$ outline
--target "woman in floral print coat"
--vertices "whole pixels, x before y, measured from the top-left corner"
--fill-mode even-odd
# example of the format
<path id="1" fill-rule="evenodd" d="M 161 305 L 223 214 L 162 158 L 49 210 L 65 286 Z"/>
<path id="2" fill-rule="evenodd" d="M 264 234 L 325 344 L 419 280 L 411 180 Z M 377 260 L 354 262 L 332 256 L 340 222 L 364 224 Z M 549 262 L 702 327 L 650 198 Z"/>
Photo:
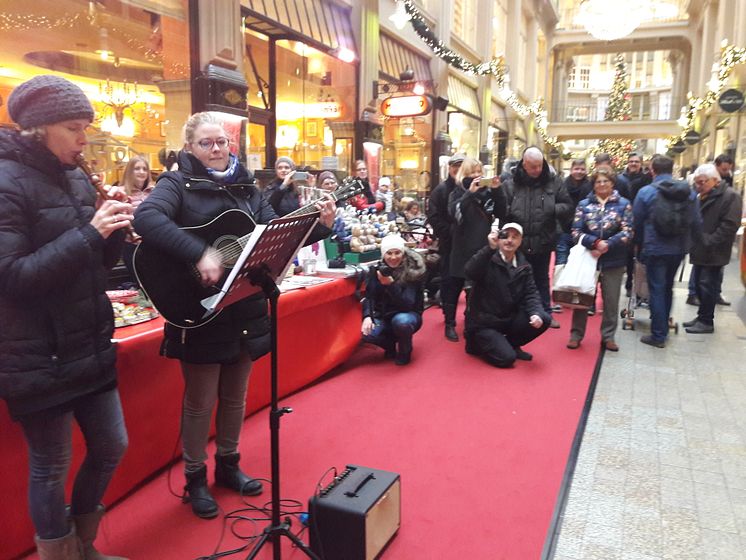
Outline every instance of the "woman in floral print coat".
<path id="1" fill-rule="evenodd" d="M 602 344 L 607 350 L 618 351 L 618 346 L 614 340 L 619 314 L 619 302 L 622 280 L 625 269 L 628 249 L 632 239 L 632 210 L 630 201 L 620 196 L 614 188 L 616 175 L 610 167 L 599 166 L 590 178 L 594 190 L 583 200 L 577 206 L 571 232 L 575 243 L 580 242 L 597 256 L 603 304 L 603 311 L 601 327 Z M 573 349 L 578 348 L 584 336 L 588 316 L 585 310 L 574 310 L 570 338 L 567 347 Z"/>

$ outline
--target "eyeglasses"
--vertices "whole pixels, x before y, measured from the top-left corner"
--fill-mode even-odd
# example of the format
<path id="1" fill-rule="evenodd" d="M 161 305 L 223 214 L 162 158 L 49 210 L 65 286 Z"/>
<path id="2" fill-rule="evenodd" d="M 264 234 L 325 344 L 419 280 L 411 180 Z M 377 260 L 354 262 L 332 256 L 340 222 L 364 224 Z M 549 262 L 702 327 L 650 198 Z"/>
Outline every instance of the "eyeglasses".
<path id="1" fill-rule="evenodd" d="M 695 179 L 694 184 L 699 186 L 706 185 L 710 180 L 711 182 L 711 178 L 706 178 L 708 179 L 702 179 L 696 180 Z"/>
<path id="2" fill-rule="evenodd" d="M 221 137 L 214 140 L 212 139 L 202 139 L 195 143 L 202 149 L 205 150 L 210 150 L 215 144 L 221 149 L 226 148 L 229 144 L 229 138 Z"/>

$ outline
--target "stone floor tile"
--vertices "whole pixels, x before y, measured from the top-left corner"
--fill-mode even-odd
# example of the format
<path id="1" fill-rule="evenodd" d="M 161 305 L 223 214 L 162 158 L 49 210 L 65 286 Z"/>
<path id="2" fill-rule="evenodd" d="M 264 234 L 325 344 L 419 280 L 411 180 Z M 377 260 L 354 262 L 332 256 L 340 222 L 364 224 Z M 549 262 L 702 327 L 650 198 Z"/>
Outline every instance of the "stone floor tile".
<path id="1" fill-rule="evenodd" d="M 607 545 L 586 542 L 583 547 L 582 552 L 582 556 L 583 560 L 620 560 L 622 552 L 620 549 L 611 547 Z"/>
<path id="2" fill-rule="evenodd" d="M 658 555 L 653 555 L 640 553 L 635 551 L 623 550 L 621 556 L 621 560 L 661 560 L 662 557 Z"/>
<path id="3" fill-rule="evenodd" d="M 738 535 L 722 531 L 703 529 L 701 535 L 703 552 L 708 560 L 733 560 L 746 558 L 746 552 L 743 547 Z"/>

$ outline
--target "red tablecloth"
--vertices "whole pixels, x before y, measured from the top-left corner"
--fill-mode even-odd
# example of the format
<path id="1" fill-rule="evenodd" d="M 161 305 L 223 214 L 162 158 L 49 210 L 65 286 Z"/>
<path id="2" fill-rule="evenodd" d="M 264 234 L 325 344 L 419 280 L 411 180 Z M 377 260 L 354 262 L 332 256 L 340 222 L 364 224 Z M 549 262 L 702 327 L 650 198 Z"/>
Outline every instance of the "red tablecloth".
<path id="1" fill-rule="evenodd" d="M 118 348 L 119 385 L 130 442 L 128 450 L 105 496 L 108 503 L 119 498 L 170 461 L 179 433 L 179 419 L 183 385 L 178 361 L 159 357 L 163 320 L 157 319 L 145 323 L 116 329 L 115 338 Z M 312 382 L 347 359 L 354 350 L 360 339 L 360 309 L 353 295 L 355 287 L 355 279 L 337 279 L 331 282 L 282 294 L 278 306 L 278 346 L 279 392 L 282 397 Z M 4 403 L 0 408 L 0 472 L 5 473 L 0 479 L 0 492 L 6 504 L 13 504 L 0 519 L 0 560 L 7 560 L 33 547 L 33 531 L 26 505 L 28 467 L 25 444 L 19 426 L 11 421 Z M 266 356 L 253 365 L 247 402 L 247 415 L 270 403 L 270 359 Z M 74 463 L 71 473 L 75 473 L 83 457 L 84 447 L 80 433 L 76 430 L 74 438 Z"/>

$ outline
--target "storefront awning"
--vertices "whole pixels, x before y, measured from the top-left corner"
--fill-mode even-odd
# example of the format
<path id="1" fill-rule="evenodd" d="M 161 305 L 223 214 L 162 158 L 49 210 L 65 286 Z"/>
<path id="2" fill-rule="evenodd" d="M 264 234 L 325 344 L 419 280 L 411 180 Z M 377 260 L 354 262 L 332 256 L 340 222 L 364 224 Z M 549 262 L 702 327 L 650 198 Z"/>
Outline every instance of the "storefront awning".
<path id="1" fill-rule="evenodd" d="M 245 24 L 250 29 L 275 38 L 289 38 L 299 34 L 305 36 L 311 46 L 324 47 L 331 49 L 345 48 L 357 53 L 352 30 L 350 9 L 336 4 L 328 0 L 241 0 L 241 4 L 244 8 Z"/>
<path id="2" fill-rule="evenodd" d="M 413 51 L 387 35 L 381 33 L 380 37 L 379 60 L 379 77 L 384 80 L 389 81 L 398 81 L 402 72 L 408 69 L 414 70 L 414 80 L 432 80 L 428 59 Z"/>
<path id="3" fill-rule="evenodd" d="M 476 90 L 468 84 L 460 80 L 453 76 L 448 76 L 448 97 L 449 105 L 458 111 L 466 113 L 475 118 L 481 119 L 481 115 L 480 106 Z"/>

